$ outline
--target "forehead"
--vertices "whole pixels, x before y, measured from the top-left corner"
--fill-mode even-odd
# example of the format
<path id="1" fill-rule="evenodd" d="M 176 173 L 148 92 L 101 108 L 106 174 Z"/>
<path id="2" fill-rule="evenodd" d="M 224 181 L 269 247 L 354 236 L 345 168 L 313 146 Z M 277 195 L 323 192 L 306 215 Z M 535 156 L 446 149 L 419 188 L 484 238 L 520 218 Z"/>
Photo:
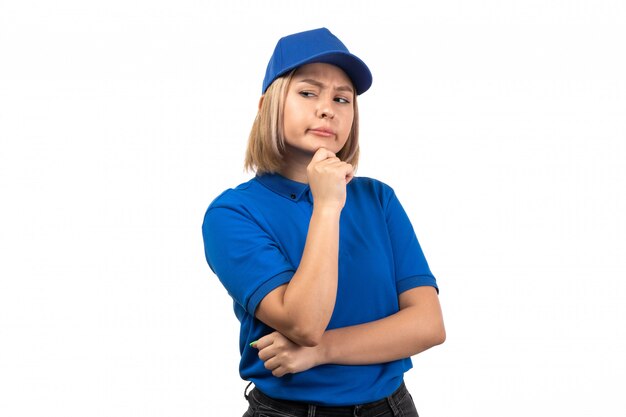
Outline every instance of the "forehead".
<path id="1" fill-rule="evenodd" d="M 294 79 L 303 79 L 310 78 L 322 81 L 323 80 L 337 84 L 346 84 L 352 86 L 352 82 L 351 80 L 342 69 L 334 65 L 325 63 L 312 63 L 310 64 L 306 64 L 298 68 L 294 74 Z"/>

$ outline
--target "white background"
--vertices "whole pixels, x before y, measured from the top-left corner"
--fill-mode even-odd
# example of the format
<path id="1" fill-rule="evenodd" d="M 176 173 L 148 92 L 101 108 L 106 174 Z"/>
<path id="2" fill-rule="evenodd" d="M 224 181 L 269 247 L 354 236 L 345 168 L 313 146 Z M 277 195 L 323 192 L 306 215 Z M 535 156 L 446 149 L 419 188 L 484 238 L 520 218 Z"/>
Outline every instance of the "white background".
<path id="1" fill-rule="evenodd" d="M 360 98 L 362 155 L 359 175 L 375 177 L 393 186 L 408 212 L 440 289 L 448 336 L 447 343 L 417 356 L 406 380 L 422 416 L 625 416 L 626 364 L 626 3 L 616 0 L 501 0 L 382 3 L 378 1 L 275 1 L 217 2 L 185 0 L 39 1 L 0 1 L 0 416 L 241 416 L 246 407 L 238 374 L 238 326 L 229 296 L 205 263 L 201 233 L 202 216 L 209 203 L 220 192 L 250 178 L 242 169 L 246 140 L 256 109 L 266 64 L 279 36 L 326 25 L 369 65 L 374 75 L 373 88 Z"/>

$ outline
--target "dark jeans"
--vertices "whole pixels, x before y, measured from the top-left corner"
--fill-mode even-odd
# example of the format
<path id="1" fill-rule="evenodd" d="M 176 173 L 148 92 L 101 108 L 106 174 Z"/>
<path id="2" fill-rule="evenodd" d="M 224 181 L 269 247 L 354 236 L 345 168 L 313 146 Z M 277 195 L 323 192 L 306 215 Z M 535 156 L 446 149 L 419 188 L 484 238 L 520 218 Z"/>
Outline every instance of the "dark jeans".
<path id="1" fill-rule="evenodd" d="M 267 396 L 255 387 L 248 395 L 244 394 L 249 403 L 249 408 L 243 417 L 341 417 L 345 416 L 376 417 L 419 417 L 410 394 L 403 383 L 400 387 L 389 397 L 370 403 L 351 406 L 331 407 L 319 406 L 298 402 L 273 399 Z"/>

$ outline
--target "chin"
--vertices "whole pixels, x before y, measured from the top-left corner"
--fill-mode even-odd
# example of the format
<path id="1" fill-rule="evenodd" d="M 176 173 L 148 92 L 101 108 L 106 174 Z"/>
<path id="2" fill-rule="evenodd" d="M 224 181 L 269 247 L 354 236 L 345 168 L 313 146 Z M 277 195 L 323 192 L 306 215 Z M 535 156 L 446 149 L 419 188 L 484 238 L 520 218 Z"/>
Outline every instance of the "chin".
<path id="1" fill-rule="evenodd" d="M 342 149 L 338 148 L 337 144 L 333 142 L 323 142 L 315 144 L 314 148 L 314 152 L 322 148 L 324 148 L 336 154 L 338 152 Z"/>
<path id="2" fill-rule="evenodd" d="M 342 149 L 340 147 L 338 150 L 336 144 L 330 143 L 319 142 L 317 143 L 310 143 L 304 146 L 295 146 L 287 144 L 287 147 L 290 153 L 295 154 L 306 155 L 312 157 L 319 149 L 324 148 L 336 154 Z"/>

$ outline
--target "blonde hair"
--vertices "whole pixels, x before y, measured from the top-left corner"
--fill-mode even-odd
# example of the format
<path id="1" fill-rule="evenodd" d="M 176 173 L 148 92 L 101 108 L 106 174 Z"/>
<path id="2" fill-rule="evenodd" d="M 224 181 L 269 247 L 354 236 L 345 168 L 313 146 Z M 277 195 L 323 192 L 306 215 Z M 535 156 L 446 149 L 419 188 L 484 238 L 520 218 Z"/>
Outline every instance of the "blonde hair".
<path id="1" fill-rule="evenodd" d="M 276 79 L 266 90 L 259 110 L 254 121 L 249 137 L 244 166 L 247 171 L 251 170 L 261 174 L 279 172 L 284 162 L 285 141 L 283 129 L 283 114 L 284 104 L 290 82 L 296 69 Z M 345 145 L 337 154 L 338 158 L 352 165 L 356 170 L 359 155 L 358 126 L 358 108 L 356 94 L 353 98 L 354 117 L 351 129 Z"/>

